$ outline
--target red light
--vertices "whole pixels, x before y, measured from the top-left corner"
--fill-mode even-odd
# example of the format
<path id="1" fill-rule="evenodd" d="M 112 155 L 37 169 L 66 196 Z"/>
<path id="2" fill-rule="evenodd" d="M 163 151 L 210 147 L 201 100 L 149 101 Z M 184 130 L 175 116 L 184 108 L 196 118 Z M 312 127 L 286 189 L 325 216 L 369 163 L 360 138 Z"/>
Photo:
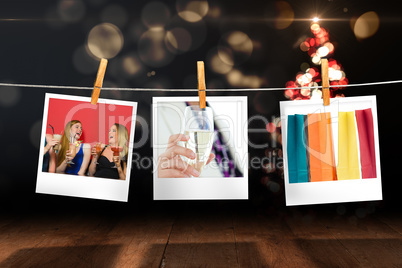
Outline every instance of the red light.
<path id="1" fill-rule="evenodd" d="M 274 133 L 276 130 L 276 125 L 273 123 L 271 122 L 266 125 L 266 130 L 270 133 Z"/>

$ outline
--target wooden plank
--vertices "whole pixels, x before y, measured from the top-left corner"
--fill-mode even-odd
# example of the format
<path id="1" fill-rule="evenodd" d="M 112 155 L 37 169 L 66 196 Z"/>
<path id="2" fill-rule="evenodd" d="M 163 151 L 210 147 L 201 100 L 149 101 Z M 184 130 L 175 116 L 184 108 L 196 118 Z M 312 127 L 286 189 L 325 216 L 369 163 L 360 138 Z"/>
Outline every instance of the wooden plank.
<path id="1" fill-rule="evenodd" d="M 375 215 L 375 218 L 379 220 L 384 223 L 397 232 L 401 235 L 402 235 L 402 215 L 399 213 L 381 213 L 383 214 Z"/>
<path id="2" fill-rule="evenodd" d="M 320 222 L 321 218 L 325 218 L 329 216 L 323 214 L 319 215 L 309 212 L 300 212 L 291 217 L 287 218 L 286 223 L 289 227 L 292 233 L 297 237 L 296 241 L 299 247 L 304 251 L 304 255 L 308 255 L 316 267 L 357 267 L 359 264 L 355 258 L 339 240 L 330 232 L 328 230 L 326 226 Z"/>
<path id="3" fill-rule="evenodd" d="M 57 222 L 50 223 L 45 219 L 36 220 L 31 223 L 27 222 L 22 223 L 20 227 L 14 229 L 18 230 L 25 226 L 32 231 L 23 232 L 19 231 L 8 232 L 9 242 L 3 239 L 0 243 L 0 247 L 11 248 L 7 255 L 1 261 L 0 266 L 31 267 L 151 267 L 159 267 L 165 247 L 173 222 L 173 216 L 154 216 L 150 215 L 121 217 L 108 215 L 74 215 Z"/>
<path id="4" fill-rule="evenodd" d="M 339 243 L 324 229 L 302 224 L 302 220 L 298 219 L 278 217 L 277 216 L 269 217 L 261 215 L 238 215 L 235 220 L 235 224 L 236 240 L 238 244 L 239 263 L 241 267 L 322 267 L 323 265 L 347 267 L 356 264 L 352 256 L 347 256 L 346 260 L 335 259 L 341 254 L 339 252 L 347 253 L 340 243 Z M 253 244 L 252 248 L 246 244 Z"/>
<path id="5" fill-rule="evenodd" d="M 9 248 L 13 248 L 13 254 L 9 256 L 2 264 L 11 265 L 17 267 L 33 267 L 44 266 L 61 267 L 76 266 L 85 262 L 85 256 L 90 256 L 92 252 L 103 239 L 104 234 L 108 232 L 114 223 L 108 219 L 85 215 L 71 216 L 67 217 L 62 217 L 58 220 L 54 221 L 48 216 L 37 219 L 30 223 L 25 222 L 25 226 L 30 227 L 26 230 L 12 233 L 9 243 L 1 240 L 1 246 L 5 245 Z M 115 245 L 112 250 L 116 251 Z"/>
<path id="6" fill-rule="evenodd" d="M 238 267 L 236 248 L 231 217 L 230 213 L 208 212 L 196 212 L 192 213 L 186 213 L 179 216 L 175 221 L 164 256 L 162 267 L 234 267 Z"/>
<path id="7" fill-rule="evenodd" d="M 360 219 L 355 216 L 350 216 L 346 217 L 338 217 L 331 219 L 323 218 L 323 221 L 328 229 L 356 259 L 361 267 L 402 267 L 402 238 L 399 232 L 396 231 L 383 222 L 378 220 L 373 217 L 369 216 Z"/>
<path id="8" fill-rule="evenodd" d="M 162 259 L 164 250 L 170 234 L 174 220 L 173 215 L 164 215 L 167 213 L 161 213 L 157 214 L 150 214 L 139 216 L 135 215 L 124 218 L 108 235 L 108 243 L 115 244 L 121 244 L 122 247 L 114 265 L 116 267 L 159 267 Z M 97 262 L 97 256 L 102 256 L 103 252 L 103 248 L 99 248 L 97 253 L 94 257 L 94 266 Z"/>

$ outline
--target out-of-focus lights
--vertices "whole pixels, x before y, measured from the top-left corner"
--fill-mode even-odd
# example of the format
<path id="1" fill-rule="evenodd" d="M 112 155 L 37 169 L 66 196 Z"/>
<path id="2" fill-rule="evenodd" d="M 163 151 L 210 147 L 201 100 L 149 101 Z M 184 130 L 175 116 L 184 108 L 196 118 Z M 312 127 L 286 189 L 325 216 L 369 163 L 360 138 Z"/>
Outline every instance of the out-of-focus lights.
<path id="1" fill-rule="evenodd" d="M 288 2 L 284 1 L 279 1 L 275 3 L 278 14 L 276 18 L 275 17 L 275 22 L 274 24 L 275 28 L 280 30 L 288 28 L 292 23 L 294 20 L 294 12 L 291 6 Z"/>
<path id="2" fill-rule="evenodd" d="M 174 28 L 166 32 L 165 42 L 168 49 L 172 52 L 178 54 L 186 52 L 190 50 L 192 42 L 192 39 L 190 34 L 186 29 L 182 28 Z"/>
<path id="3" fill-rule="evenodd" d="M 145 25 L 149 28 L 159 29 L 163 29 L 164 27 L 168 22 L 170 18 L 170 13 L 169 9 L 164 3 L 160 2 L 149 2 L 142 10 L 141 15 L 141 19 L 144 25 Z"/>
<path id="4" fill-rule="evenodd" d="M 377 31 L 378 30 L 380 21 L 378 16 L 376 12 L 372 11 L 369 11 L 360 16 L 356 21 L 353 28 L 354 33 L 357 39 L 365 39 L 374 35 Z"/>
<path id="5" fill-rule="evenodd" d="M 127 56 L 123 58 L 122 65 L 123 69 L 126 73 L 130 75 L 134 75 L 138 73 L 142 68 L 141 63 L 137 57 L 131 56 Z"/>
<path id="6" fill-rule="evenodd" d="M 317 49 L 317 53 L 319 57 L 324 57 L 328 55 L 329 54 L 329 50 L 328 47 L 324 46 L 322 46 Z"/>
<path id="7" fill-rule="evenodd" d="M 188 21 L 189 22 L 197 22 L 203 19 L 204 16 L 207 15 L 209 8 L 208 2 L 206 1 L 194 1 L 182 0 L 178 0 L 176 6 L 177 11 L 179 16 L 184 20 Z"/>
<path id="8" fill-rule="evenodd" d="M 142 62 L 151 67 L 160 67 L 165 66 L 171 62 L 174 58 L 174 54 L 170 53 L 166 48 L 165 43 L 165 37 L 166 33 L 163 29 L 157 28 L 152 28 L 143 34 L 140 38 L 138 45 L 138 54 Z"/>
<path id="9" fill-rule="evenodd" d="M 315 17 L 311 20 L 315 23 L 317 23 L 319 20 L 319 18 L 317 17 Z"/>
<path id="10" fill-rule="evenodd" d="M 109 59 L 115 57 L 119 53 L 123 46 L 124 42 L 123 36 L 121 32 L 118 27 L 110 23 L 102 23 L 92 28 L 88 35 L 87 44 L 88 49 L 90 53 L 98 59 L 103 58 L 107 58 Z"/>

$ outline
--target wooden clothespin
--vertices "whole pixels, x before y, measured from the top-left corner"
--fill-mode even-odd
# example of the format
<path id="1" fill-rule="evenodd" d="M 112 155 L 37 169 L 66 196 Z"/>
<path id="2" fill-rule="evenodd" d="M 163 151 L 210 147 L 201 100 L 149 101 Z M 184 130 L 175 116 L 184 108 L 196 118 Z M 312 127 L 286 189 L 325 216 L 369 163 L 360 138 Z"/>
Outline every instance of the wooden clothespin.
<path id="1" fill-rule="evenodd" d="M 329 106 L 330 104 L 330 97 L 329 84 L 328 65 L 328 59 L 324 58 L 321 58 L 321 70 L 322 86 L 322 90 L 323 102 L 324 106 Z"/>
<path id="2" fill-rule="evenodd" d="M 206 90 L 205 77 L 204 62 L 202 61 L 197 61 L 197 67 L 198 87 L 199 101 L 199 105 L 201 109 L 206 108 Z"/>
<path id="3" fill-rule="evenodd" d="M 102 87 L 103 82 L 106 69 L 108 61 L 107 60 L 107 59 L 102 58 L 100 62 L 98 70 L 97 75 L 95 82 L 94 87 L 91 98 L 91 104 L 96 105 L 99 97 L 100 91 Z"/>

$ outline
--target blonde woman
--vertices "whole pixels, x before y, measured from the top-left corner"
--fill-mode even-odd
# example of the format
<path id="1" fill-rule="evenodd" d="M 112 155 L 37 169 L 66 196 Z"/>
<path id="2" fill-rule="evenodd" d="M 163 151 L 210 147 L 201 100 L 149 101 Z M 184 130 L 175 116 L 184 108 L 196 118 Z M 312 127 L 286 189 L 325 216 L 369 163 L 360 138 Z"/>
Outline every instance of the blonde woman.
<path id="1" fill-rule="evenodd" d="M 78 175 L 82 176 L 85 175 L 87 169 L 89 164 L 91 154 L 90 145 L 83 143 L 79 143 L 78 141 L 82 134 L 82 123 L 78 120 L 72 120 L 66 124 L 61 140 L 61 147 L 57 155 L 57 163 L 56 172 L 74 175 Z M 69 147 L 74 145 L 75 153 Z"/>
<path id="2" fill-rule="evenodd" d="M 101 152 L 98 157 L 97 156 L 95 147 L 92 150 L 92 156 L 97 157 L 98 165 L 93 160 L 89 167 L 89 176 L 93 176 L 98 177 L 125 180 L 126 178 L 127 163 L 126 162 L 128 151 L 128 131 L 126 127 L 120 124 L 114 123 L 116 124 L 112 125 L 109 131 L 109 145 L 102 145 L 103 148 Z M 122 149 L 118 156 L 114 156 L 112 149 L 114 147 L 121 147 Z"/>

